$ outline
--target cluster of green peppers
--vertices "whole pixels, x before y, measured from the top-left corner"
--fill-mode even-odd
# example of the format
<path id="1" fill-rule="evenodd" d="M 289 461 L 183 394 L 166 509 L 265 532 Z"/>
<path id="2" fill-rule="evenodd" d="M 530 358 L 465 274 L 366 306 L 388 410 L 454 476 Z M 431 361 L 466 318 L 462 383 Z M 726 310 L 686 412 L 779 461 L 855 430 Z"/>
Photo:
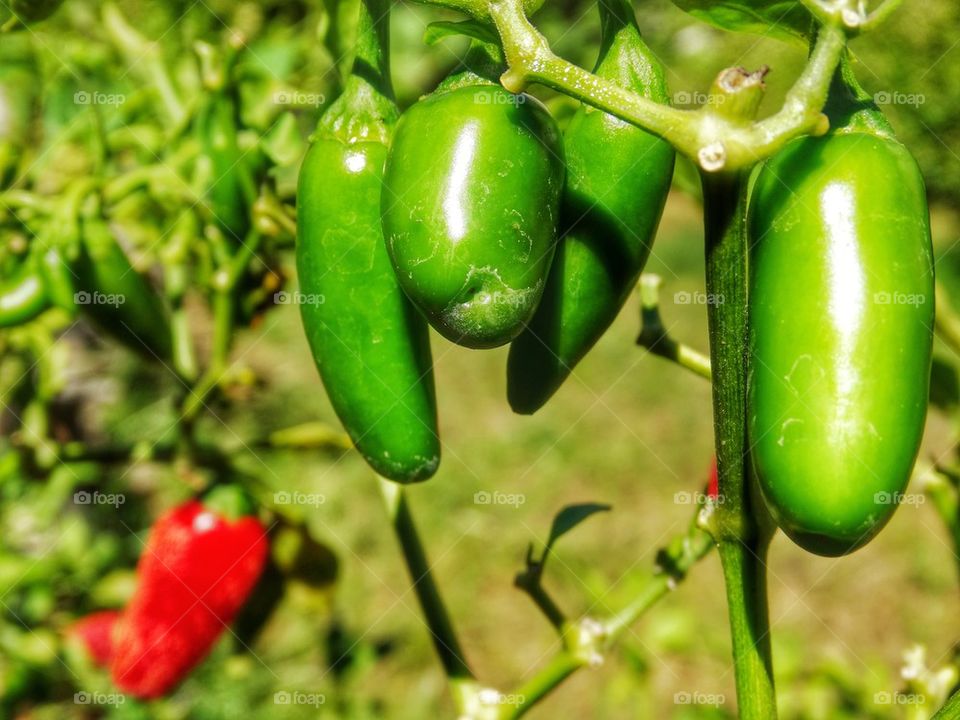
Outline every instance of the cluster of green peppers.
<path id="1" fill-rule="evenodd" d="M 545 403 L 614 320 L 646 263 L 671 182 L 675 152 L 667 142 L 601 111 L 581 106 L 562 135 L 546 108 L 530 95 L 507 93 L 496 81 L 503 69 L 495 47 L 475 39 L 462 69 L 400 116 L 390 87 L 386 22 L 372 0 L 363 6 L 358 55 L 344 94 L 323 116 L 301 173 L 298 197 L 298 270 L 305 301 L 300 308 L 311 349 L 333 405 L 358 449 L 377 472 L 399 482 L 421 481 L 436 472 L 440 451 L 427 325 L 466 348 L 489 348 L 511 343 L 507 367 L 508 400 L 517 413 L 533 413 Z M 933 326 L 933 264 L 926 197 L 917 165 L 855 79 L 845 59 L 830 91 L 830 134 L 795 140 L 759 169 L 752 187 L 747 220 L 750 234 L 748 435 L 758 488 L 773 518 L 791 538 L 813 552 L 835 556 L 859 548 L 881 529 L 902 497 L 920 445 L 927 397 Z M 642 41 L 628 2 L 600 3 L 603 38 L 596 73 L 658 102 L 668 101 L 662 68 Z"/>
<path id="2" fill-rule="evenodd" d="M 357 56 L 343 95 L 324 113 L 301 171 L 298 193 L 297 265 L 302 295 L 301 314 L 313 355 L 332 403 L 357 448 L 379 474 L 402 483 L 424 480 L 437 470 L 440 451 L 427 323 L 455 343 L 472 348 L 493 348 L 512 341 L 508 371 L 509 399 L 515 410 L 529 414 L 544 404 L 617 315 L 642 269 L 664 205 L 673 170 L 674 152 L 666 142 L 602 112 L 581 108 L 564 136 L 546 108 L 531 95 L 507 93 L 496 81 L 503 68 L 498 48 L 475 38 L 460 70 L 400 116 L 389 80 L 388 31 L 382 10 L 368 1 L 361 12 Z M 644 44 L 627 2 L 600 3 L 604 35 L 597 72 L 661 102 L 667 99 L 662 69 Z"/>
<path id="3" fill-rule="evenodd" d="M 0 283 L 0 329 L 25 324 L 53 306 L 59 307 L 72 314 L 79 310 L 109 334 L 147 357 L 165 360 L 171 356 L 171 338 L 167 311 L 159 295 L 148 279 L 134 268 L 127 254 L 118 243 L 105 219 L 94 215 L 78 222 L 76 243 L 39 239 L 10 275 Z"/>

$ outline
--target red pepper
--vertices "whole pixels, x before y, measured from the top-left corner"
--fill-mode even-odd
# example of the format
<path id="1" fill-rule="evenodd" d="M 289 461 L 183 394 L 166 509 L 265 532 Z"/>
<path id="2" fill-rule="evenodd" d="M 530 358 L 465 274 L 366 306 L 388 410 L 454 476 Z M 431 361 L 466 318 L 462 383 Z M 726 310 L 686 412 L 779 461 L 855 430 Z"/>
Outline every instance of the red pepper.
<path id="1" fill-rule="evenodd" d="M 156 698 L 169 692 L 204 658 L 247 600 L 264 567 L 268 552 L 268 543 L 264 528 L 255 517 L 248 516 L 230 521 L 195 500 L 175 508 L 160 518 L 154 526 L 138 565 L 138 586 L 117 627 L 115 650 L 111 671 L 114 682 L 122 690 L 140 698 Z"/>
<path id="2" fill-rule="evenodd" d="M 102 667 L 108 665 L 112 657 L 113 651 L 113 634 L 117 621 L 121 614 L 119 610 L 105 610 L 92 613 L 78 620 L 66 629 L 66 636 L 80 639 L 95 664 Z"/>
<path id="3" fill-rule="evenodd" d="M 713 500 L 717 500 L 719 496 L 718 473 L 716 457 L 713 457 L 708 482 L 708 497 Z"/>

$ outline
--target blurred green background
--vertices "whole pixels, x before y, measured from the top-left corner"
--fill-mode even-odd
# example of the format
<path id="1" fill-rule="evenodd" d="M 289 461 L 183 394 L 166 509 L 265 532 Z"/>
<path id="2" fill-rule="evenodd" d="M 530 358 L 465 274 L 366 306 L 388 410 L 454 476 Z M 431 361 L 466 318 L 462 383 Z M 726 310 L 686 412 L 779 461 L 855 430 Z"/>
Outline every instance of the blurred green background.
<path id="1" fill-rule="evenodd" d="M 73 701 L 78 690 L 111 692 L 97 672 L 79 677 L 60 660 L 58 633 L 70 619 L 126 598 L 143 531 L 160 511 L 190 492 L 189 480 L 176 465 L 79 466 L 38 483 L 10 451 L 0 455 L 0 679 L 5 717 L 49 720 L 65 718 L 386 718 L 402 720 L 453 716 L 452 705 L 370 472 L 358 456 L 265 450 L 253 443 L 270 431 L 315 419 L 337 424 L 314 369 L 294 305 L 276 307 L 243 336 L 232 357 L 242 382 L 202 420 L 201 432 L 234 448 L 244 468 L 272 491 L 322 494 L 322 505 L 297 508 L 312 537 L 333 555 L 316 552 L 323 569 L 313 583 L 293 583 L 247 652 L 230 636 L 171 698 L 157 703 L 90 706 Z M 559 543 L 545 582 L 571 616 L 609 613 L 631 599 L 660 546 L 684 530 L 694 509 L 676 494 L 702 489 L 712 454 L 710 393 L 707 383 L 635 346 L 639 315 L 634 300 L 547 408 L 531 418 L 512 415 L 505 401 L 505 349 L 471 353 L 433 335 L 444 459 L 435 480 L 410 490 L 411 503 L 468 658 L 484 682 L 507 691 L 539 669 L 559 647 L 554 633 L 526 596 L 511 586 L 529 544 L 542 545 L 556 511 L 573 502 L 607 502 L 613 510 L 591 518 Z M 851 557 L 835 560 L 810 556 L 779 537 L 772 552 L 770 586 L 775 662 L 783 719 L 902 718 L 905 709 L 876 703 L 876 693 L 897 691 L 904 651 L 920 643 L 931 666 L 947 661 L 960 634 L 956 569 L 952 545 L 929 503 L 903 506 L 877 540 Z M 600 667 L 579 672 L 529 715 L 534 718 L 733 718 L 735 701 L 723 586 L 717 557 L 711 556 L 629 633 Z M 893 99 L 886 107 L 901 138 L 917 156 L 929 185 L 941 279 L 956 286 L 960 176 L 960 6 L 952 0 L 909 0 L 883 29 L 853 43 L 862 84 Z M 186 51 L 196 37 L 218 38 L 230 27 L 259 27 L 246 56 L 245 121 L 260 133 L 269 129 L 271 97 L 282 91 L 334 98 L 346 60 L 337 38 L 355 4 L 120 2 L 132 24 L 158 44 L 171 66 L 193 62 Z M 82 88 L 135 93 L 138 80 L 104 39 L 97 4 L 70 0 L 58 15 L 28 32 L 40 56 L 45 109 L 33 174 L 52 183 L 69 155 L 59 134 L 79 111 L 71 97 Z M 771 65 L 765 111 L 773 111 L 802 66 L 806 50 L 759 37 L 724 33 L 692 19 L 665 0 L 644 0 L 636 4 L 642 31 L 665 65 L 678 103 L 703 91 L 723 67 Z M 173 381 L 109 344 L 85 351 L 82 332 L 61 338 L 58 352 L 71 353 L 69 410 L 92 436 L 131 442 L 160 435 L 176 419 L 166 397 Z M 647 271 L 663 276 L 662 315 L 671 335 L 706 350 L 706 306 L 675 303 L 675 293 L 704 289 L 700 209 L 690 169 L 681 167 Z M 425 47 L 421 37 L 428 22 L 453 15 L 406 3 L 393 13 L 394 77 L 402 104 L 412 103 L 448 72 L 465 49 L 462 39 Z M 550 2 L 534 19 L 560 54 L 591 67 L 600 32 L 589 2 Z M 953 449 L 955 422 L 932 411 L 923 453 L 938 458 Z M 128 494 L 120 509 L 79 507 L 68 502 L 77 486 Z M 479 505 L 476 492 L 519 493 L 518 505 Z M 319 705 L 278 705 L 277 692 L 310 694 Z M 297 109 L 304 137 L 323 105 Z M 683 693 L 720 698 L 716 706 L 677 703 Z M 537 91 L 562 118 L 569 103 Z M 295 170 L 281 173 L 289 188 Z"/>

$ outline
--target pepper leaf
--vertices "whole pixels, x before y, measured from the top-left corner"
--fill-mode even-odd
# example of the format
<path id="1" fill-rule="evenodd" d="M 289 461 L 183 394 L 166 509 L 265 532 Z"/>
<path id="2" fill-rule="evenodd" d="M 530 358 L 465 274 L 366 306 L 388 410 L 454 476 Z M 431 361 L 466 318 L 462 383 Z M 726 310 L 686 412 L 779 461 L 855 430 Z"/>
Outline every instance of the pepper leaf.
<path id="1" fill-rule="evenodd" d="M 546 547 L 544 557 L 549 553 L 552 547 L 558 539 L 595 513 L 610 510 L 611 506 L 606 504 L 592 503 L 584 503 L 575 505 L 566 506 L 554 517 Z"/>
<path id="2" fill-rule="evenodd" d="M 725 30 L 754 33 L 774 37 L 789 42 L 807 45 L 812 27 L 812 16 L 798 0 L 673 0 L 674 4 L 698 19 Z"/>

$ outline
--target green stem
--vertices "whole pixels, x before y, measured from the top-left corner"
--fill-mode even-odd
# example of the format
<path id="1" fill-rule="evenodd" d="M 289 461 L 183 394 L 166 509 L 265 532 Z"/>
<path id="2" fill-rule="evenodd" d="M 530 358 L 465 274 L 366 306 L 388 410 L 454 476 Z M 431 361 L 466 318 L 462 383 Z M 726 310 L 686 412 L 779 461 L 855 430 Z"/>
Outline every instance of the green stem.
<path id="1" fill-rule="evenodd" d="M 567 623 L 566 616 L 542 585 L 541 579 L 540 565 L 532 567 L 528 565 L 527 569 L 517 575 L 514 585 L 525 592 L 526 592 L 556 630 L 562 633 Z"/>
<path id="2" fill-rule="evenodd" d="M 728 600 L 740 717 L 745 720 L 766 720 L 776 717 L 776 709 L 766 596 L 766 552 L 771 534 L 759 525 L 750 505 L 746 439 L 746 388 L 748 353 L 746 193 L 747 174 L 702 175 L 705 213 L 707 294 L 715 300 L 708 306 L 715 432 L 720 499 L 713 522 L 713 531 L 719 546 Z"/>
<path id="3" fill-rule="evenodd" d="M 351 73 L 354 78 L 361 78 L 384 96 L 392 100 L 394 96 L 390 74 L 389 10 L 391 5 L 390 0 L 361 0 L 357 31 L 357 39 L 353 66 Z"/>
<path id="4" fill-rule="evenodd" d="M 956 691 L 950 698 L 930 720 L 955 720 L 960 717 L 960 691 Z"/>
<path id="5" fill-rule="evenodd" d="M 671 338 L 663 324 L 659 309 L 659 291 L 663 281 L 658 275 L 646 274 L 641 277 L 638 289 L 641 300 L 641 330 L 636 342 L 650 352 L 674 362 L 706 380 L 711 380 L 710 358 L 690 347 Z"/>
<path id="6" fill-rule="evenodd" d="M 949 533 L 953 544 L 954 557 L 957 570 L 960 574 L 960 497 L 955 483 L 944 473 L 933 468 L 919 474 L 923 480 L 922 485 L 923 490 L 932 501 L 934 507 Z"/>
<path id="7" fill-rule="evenodd" d="M 832 77 L 846 43 L 845 32 L 835 25 L 824 26 L 819 33 L 816 45 L 803 72 L 787 95 L 783 106 L 777 114 L 758 122 L 728 117 L 711 105 L 697 110 L 680 110 L 659 104 L 621 87 L 560 58 L 552 52 L 547 41 L 527 19 L 520 0 L 492 0 L 487 7 L 500 35 L 509 68 L 501 79 L 504 88 L 519 93 L 530 83 L 539 83 L 635 124 L 665 139 L 708 172 L 731 172 L 749 167 L 779 151 L 790 139 L 804 134 L 825 132 L 828 124 L 821 113 Z"/>
<path id="8" fill-rule="evenodd" d="M 499 714 L 498 720 L 512 720 L 523 716 L 571 675 L 586 664 L 583 659 L 564 650 L 557 653 L 544 668 L 539 671 L 533 678 L 518 688 L 512 695 L 516 699 L 515 703 L 503 706 Z"/>
<path id="9" fill-rule="evenodd" d="M 169 72 L 160 55 L 160 45 L 146 39 L 132 27 L 115 4 L 111 2 L 104 4 L 102 11 L 104 26 L 114 43 L 125 56 L 128 62 L 139 72 L 141 76 L 155 88 L 174 127 L 179 128 L 186 120 L 186 111 L 175 87 Z"/>
<path id="10" fill-rule="evenodd" d="M 440 661 L 456 696 L 461 696 L 457 686 L 475 686 L 474 677 L 468 665 L 438 588 L 434 580 L 429 562 L 407 502 L 405 491 L 398 484 L 379 477 L 379 485 L 393 529 L 399 542 L 404 559 Z"/>
<path id="11" fill-rule="evenodd" d="M 640 584 L 640 589 L 635 598 L 627 606 L 604 621 L 582 620 L 578 623 L 562 622 L 564 647 L 540 670 L 529 681 L 507 695 L 508 704 L 502 705 L 497 716 L 498 720 L 510 720 L 521 717 L 579 668 L 588 666 L 603 651 L 608 650 L 621 635 L 655 604 L 682 582 L 689 570 L 716 546 L 712 537 L 696 524 L 699 509 L 685 534 L 676 538 L 658 552 L 656 568 L 652 571 L 645 571 L 642 579 L 627 583 L 631 585 Z M 583 634 L 582 629 L 590 631 Z"/>
<path id="12" fill-rule="evenodd" d="M 216 289 L 213 300 L 214 325 L 211 358 L 205 371 L 197 383 L 190 391 L 182 407 L 181 420 L 188 425 L 194 420 L 211 393 L 220 383 L 226 364 L 234 328 L 235 300 L 234 289 L 230 286 Z"/>
<path id="13" fill-rule="evenodd" d="M 649 575 L 640 591 L 631 603 L 604 622 L 608 644 L 617 638 L 657 602 L 677 587 L 692 567 L 709 553 L 715 546 L 713 539 L 707 532 L 699 529 L 694 525 L 687 534 L 679 542 L 675 541 L 670 547 L 658 554 L 658 561 L 656 571 Z"/>

